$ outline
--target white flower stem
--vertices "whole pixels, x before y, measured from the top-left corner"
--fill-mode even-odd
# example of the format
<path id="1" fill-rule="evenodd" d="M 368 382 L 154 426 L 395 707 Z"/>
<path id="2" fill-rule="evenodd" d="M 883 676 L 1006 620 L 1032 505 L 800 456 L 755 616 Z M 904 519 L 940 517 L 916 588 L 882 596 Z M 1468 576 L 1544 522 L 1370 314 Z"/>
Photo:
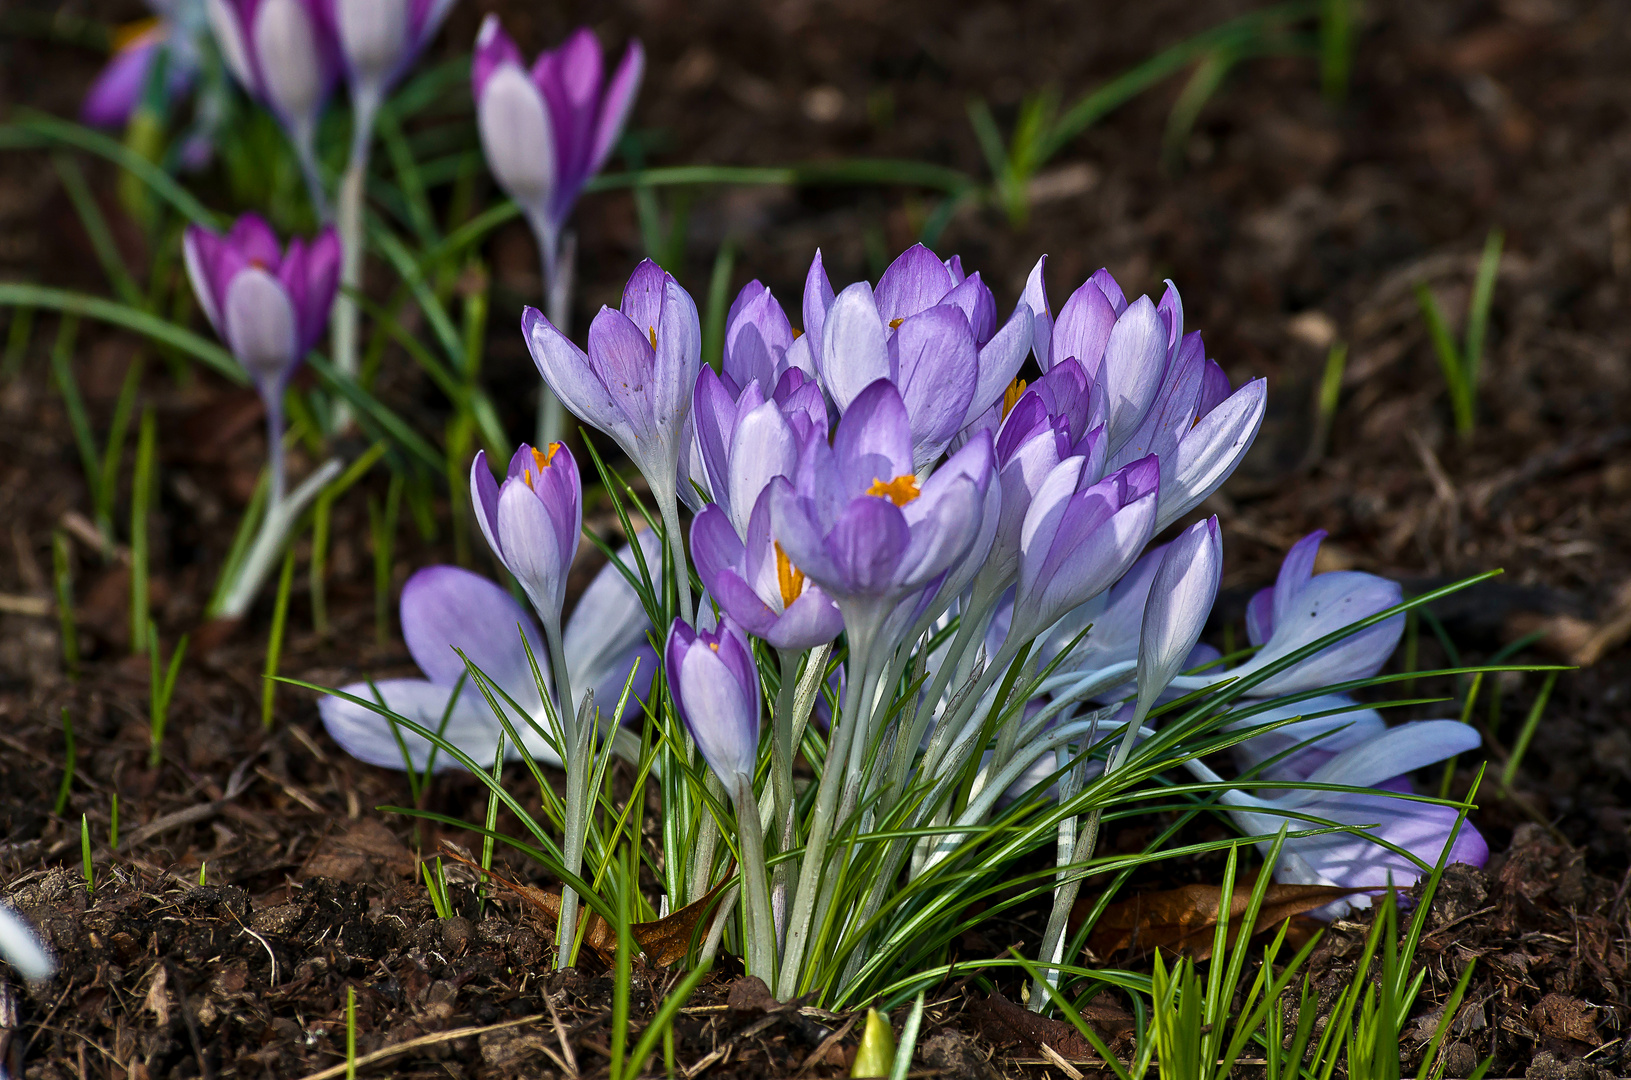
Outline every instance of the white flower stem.
<path id="1" fill-rule="evenodd" d="M 659 503 L 659 508 L 673 562 L 674 579 L 679 609 L 679 617 L 688 625 L 694 626 L 694 612 L 690 586 L 688 562 L 680 527 L 677 496 L 671 491 L 654 493 Z"/>
<path id="2" fill-rule="evenodd" d="M 378 106 L 377 96 L 360 88 L 355 92 L 354 125 L 348 166 L 339 186 L 336 223 L 341 247 L 340 285 L 332 312 L 331 353 L 337 370 L 354 380 L 358 369 L 359 312 L 355 296 L 361 289 L 365 247 L 363 216 L 373 128 Z M 333 431 L 344 431 L 351 419 L 345 401 L 336 402 L 332 422 Z"/>
<path id="3" fill-rule="evenodd" d="M 296 121 L 288 132 L 308 191 L 308 196 L 318 220 L 325 223 L 331 220 L 332 210 L 323 186 L 315 152 L 315 119 Z"/>
<path id="4" fill-rule="evenodd" d="M 739 773 L 735 778 L 733 796 L 738 822 L 738 842 L 745 888 L 745 911 L 747 928 L 750 972 L 770 984 L 775 981 L 775 932 L 765 867 L 764 841 L 757 802 L 753 795 L 751 777 Z"/>

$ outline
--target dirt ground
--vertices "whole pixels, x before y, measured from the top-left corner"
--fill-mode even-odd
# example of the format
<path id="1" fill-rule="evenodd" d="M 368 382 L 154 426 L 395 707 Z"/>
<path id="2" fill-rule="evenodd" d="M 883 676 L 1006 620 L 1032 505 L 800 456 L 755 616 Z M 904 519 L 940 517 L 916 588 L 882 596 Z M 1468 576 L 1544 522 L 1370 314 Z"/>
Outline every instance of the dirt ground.
<path id="1" fill-rule="evenodd" d="M 985 206 L 960 211 L 941 239 L 1011 304 L 1037 255 L 1047 251 L 1054 298 L 1102 264 L 1132 293 L 1178 282 L 1188 317 L 1233 379 L 1268 376 L 1271 411 L 1250 459 L 1206 509 L 1222 519 L 1228 570 L 1214 630 L 1234 622 L 1293 541 L 1315 527 L 1331 531 L 1320 565 L 1384 572 L 1417 591 L 1496 566 L 1506 574 L 1438 606 L 1451 643 L 1474 661 L 1538 630 L 1523 658 L 1581 665 L 1561 679 L 1509 792 L 1495 782 L 1541 678 L 1511 674 L 1476 710 L 1491 767 L 1472 818 L 1495 853 L 1488 867 L 1448 878 L 1423 949 L 1431 977 L 1408 1042 L 1418 1056 L 1463 963 L 1478 958 L 1471 993 L 1453 1028 L 1450 1076 L 1494 1053 L 1493 1075 L 1588 1079 L 1625 1073 L 1631 882 L 1631 374 L 1631 7 L 1617 0 L 1369 0 L 1348 105 L 1326 105 L 1309 58 L 1260 59 L 1237 70 L 1165 163 L 1162 132 L 1182 80 L 1162 86 L 1077 139 L 1037 178 L 1032 218 L 1019 229 Z M 374 808 L 411 800 L 402 777 L 352 763 L 324 736 L 310 694 L 280 690 L 274 729 L 262 732 L 259 700 L 270 604 L 213 649 L 197 650 L 180 678 L 162 765 L 147 768 L 147 660 L 128 658 L 127 569 L 74 541 L 82 675 L 65 678 L 50 597 L 51 532 L 91 505 L 47 359 L 55 321 L 43 318 L 23 368 L 0 392 L 0 892 L 43 926 L 64 967 L 43 989 L 0 981 L 0 1065 L 33 1078 L 307 1076 L 344 1062 L 346 986 L 357 988 L 358 1055 L 390 1051 L 374 1072 L 462 1078 L 605 1073 L 611 981 L 602 966 L 552 973 L 547 936 L 513 903 L 454 887 L 455 918 L 437 920 L 415 871 L 415 852 L 470 835 L 419 828 Z M 608 44 L 639 33 L 650 59 L 636 118 L 660 163 L 770 164 L 858 155 L 913 158 L 984 171 L 965 105 L 983 94 L 1006 125 L 1025 94 L 1051 83 L 1068 98 L 1250 4 L 1153 0 L 1138 4 L 858 2 L 535 4 L 465 0 L 438 48 L 463 48 L 492 8 L 529 53 L 587 18 Z M 205 375 L 181 390 L 154 364 L 143 387 L 161 416 L 162 496 L 154 527 L 155 616 L 167 646 L 193 630 L 264 453 L 255 398 Z M 681 279 L 700 296 L 719 243 L 737 244 L 735 287 L 756 275 L 793 303 L 817 245 L 835 281 L 877 275 L 879 257 L 910 243 L 932 200 L 920 190 L 759 188 L 697 193 Z M 689 1076 L 842 1076 L 858 1037 L 850 1017 L 770 1003 L 726 968 L 704 986 L 676 1028 L 675 1067 Z M 296 589 L 282 672 L 325 686 L 412 669 L 396 631 L 377 642 L 367 515 L 360 495 L 337 507 L 330 570 L 331 638 L 314 635 L 304 589 Z M 1071 1035 L 1015 1017 L 1018 986 L 962 980 L 936 995 L 914 1070 L 957 1078 L 1040 1073 L 1038 1041 L 1072 1057 Z M 45 154 L 0 156 L 0 278 L 104 291 L 91 250 Z M 1459 327 L 1487 231 L 1506 231 L 1474 440 L 1461 444 L 1412 289 L 1425 280 Z M 497 284 L 487 363 L 510 430 L 520 432 L 535 377 L 513 320 L 540 288 L 528 237 L 515 227 L 489 245 Z M 99 58 L 83 47 L 0 34 L 0 116 L 25 106 L 71 116 Z M 631 198 L 613 192 L 581 204 L 579 325 L 617 290 L 643 248 Z M 100 432 L 136 341 L 87 324 L 74 362 Z M 385 394 L 426 430 L 440 430 L 442 401 L 401 356 L 386 356 Z M 1317 440 L 1315 394 L 1328 346 L 1351 345 L 1339 410 L 1324 446 Z M 1322 988 L 1348 980 L 1364 920 L 1332 928 L 1313 959 Z M 97 843 L 94 897 L 80 879 L 79 817 L 105 840 L 115 792 L 122 821 L 118 851 Z M 483 804 L 469 779 L 442 777 L 425 794 L 426 806 L 470 818 Z M 455 550 L 404 525 L 394 580 Z M 986 926 L 970 952 L 1036 941 L 1041 927 L 1025 919 Z M 51 814 L 64 761 L 63 710 L 77 734 L 77 776 L 63 816 Z M 634 1015 L 643 1023 L 675 975 L 637 967 Z M 118 20 L 143 14 L 137 3 L 10 4 Z M 1148 888 L 1207 877 L 1208 866 L 1168 866 Z M 1454 790 L 1465 793 L 1481 760 L 1463 755 Z M 1442 664 L 1445 650 L 1424 631 L 1421 665 Z M 89 169 L 110 207 L 113 177 Z"/>

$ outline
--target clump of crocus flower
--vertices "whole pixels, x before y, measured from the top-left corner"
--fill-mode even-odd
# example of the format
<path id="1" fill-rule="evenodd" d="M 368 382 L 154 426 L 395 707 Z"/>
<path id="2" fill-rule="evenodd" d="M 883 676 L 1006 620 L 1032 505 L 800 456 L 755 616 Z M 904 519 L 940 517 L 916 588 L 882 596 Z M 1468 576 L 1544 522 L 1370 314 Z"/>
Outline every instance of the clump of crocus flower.
<path id="1" fill-rule="evenodd" d="M 309 243 L 297 237 L 282 249 L 272 228 L 257 215 L 247 213 L 224 235 L 195 225 L 187 227 L 183 252 L 195 295 L 209 322 L 250 378 L 261 397 L 266 418 L 269 483 L 262 529 L 241 566 L 238 579 L 223 589 L 217 615 L 234 618 L 244 615 L 288 532 L 306 505 L 339 470 L 338 461 L 327 462 L 290 496 L 285 489 L 283 401 L 288 382 L 326 327 L 337 286 L 340 257 L 339 244 L 333 229 L 325 229 Z"/>
<path id="2" fill-rule="evenodd" d="M 705 762 L 716 801 L 733 805 L 743 876 L 725 903 L 742 903 L 746 961 L 784 999 L 808 990 L 818 968 L 847 983 L 872 971 L 867 941 L 902 885 L 935 874 L 1004 809 L 1057 798 L 1059 877 L 1039 959 L 1057 965 L 1080 873 L 1096 846 L 1102 811 L 1077 812 L 1086 797 L 1138 783 L 1156 759 L 1199 775 L 1248 836 L 1293 830 L 1273 871 L 1279 879 L 1372 889 L 1408 882 L 1441 854 L 1478 862 L 1483 843 L 1446 803 L 1397 800 L 1410 772 L 1477 745 L 1476 732 L 1450 720 L 1393 726 L 1324 688 L 1376 674 L 1399 640 L 1398 585 L 1365 573 L 1312 574 L 1319 533 L 1294 546 L 1275 586 L 1252 601 L 1247 628 L 1257 655 L 1229 668 L 1201 639 L 1221 581 L 1224 545 L 1216 518 L 1199 519 L 1156 548 L 1150 542 L 1198 507 L 1239 465 L 1264 416 L 1263 380 L 1235 387 L 1185 322 L 1178 290 L 1129 300 L 1108 271 L 1095 272 L 1053 315 L 1040 262 L 1006 320 L 979 276 L 918 246 L 901 256 L 878 281 L 834 289 L 818 252 L 805 279 L 801 334 L 767 287 L 751 282 L 728 311 L 721 370 L 701 365 L 697 306 L 672 277 L 646 262 L 631 276 L 619 309 L 602 308 L 580 349 L 549 317 L 528 308 L 522 328 L 544 382 L 577 416 L 614 439 L 644 476 L 660 516 L 674 602 L 647 591 L 649 625 L 667 627 L 662 698 L 647 703 L 648 724 L 675 715 L 665 777 Z M 563 446 L 518 450 L 501 483 L 478 457 L 471 486 L 482 530 L 552 635 L 582 518 L 577 462 Z M 840 706 L 825 713 L 824 756 L 812 793 L 795 796 L 790 763 L 819 697 L 836 683 Z M 720 870 L 712 842 L 664 852 L 675 904 L 700 897 Z M 1243 776 L 1287 785 L 1284 792 L 1219 776 L 1197 758 L 1158 758 L 1185 732 L 1210 732 L 1232 749 Z M 445 620 L 468 657 L 482 652 L 512 682 L 517 646 L 498 646 L 486 628 Z M 680 526 L 680 505 L 692 507 L 691 551 L 704 591 L 695 619 Z M 453 664 L 436 675 L 409 642 L 434 685 L 429 705 L 449 700 Z M 566 756 L 569 807 L 586 764 Z M 1166 707 L 1196 692 L 1188 713 L 1172 720 Z M 845 650 L 841 669 L 827 669 L 835 639 Z"/>

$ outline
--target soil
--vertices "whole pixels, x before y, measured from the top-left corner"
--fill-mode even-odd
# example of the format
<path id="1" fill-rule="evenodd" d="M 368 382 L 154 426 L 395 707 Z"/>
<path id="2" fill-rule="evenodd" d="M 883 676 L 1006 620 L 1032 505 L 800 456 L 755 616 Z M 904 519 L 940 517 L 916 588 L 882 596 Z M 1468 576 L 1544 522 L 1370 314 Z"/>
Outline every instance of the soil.
<path id="1" fill-rule="evenodd" d="M 1298 536 L 1329 529 L 1320 566 L 1388 573 L 1416 591 L 1497 566 L 1505 575 L 1437 605 L 1448 641 L 1470 661 L 1534 634 L 1519 660 L 1569 662 L 1509 789 L 1497 781 L 1542 677 L 1503 675 L 1474 712 L 1487 753 L 1462 757 L 1452 790 L 1464 794 L 1487 759 L 1474 820 L 1495 853 L 1483 871 L 1456 869 L 1433 907 L 1427 986 L 1406 1043 L 1417 1056 L 1463 964 L 1479 960 L 1466 1004 L 1454 1022 L 1450 1076 L 1494 1054 L 1493 1076 L 1590 1078 L 1622 1073 L 1631 941 L 1631 651 L 1631 318 L 1631 8 L 1617 0 L 1370 0 L 1346 105 L 1326 104 L 1309 57 L 1256 59 L 1236 69 L 1184 139 L 1162 144 L 1181 78 L 1157 88 L 1071 142 L 1036 179 L 1030 220 L 1017 228 L 990 206 L 959 210 L 940 239 L 1011 303 L 1038 253 L 1047 252 L 1054 295 L 1106 264 L 1132 294 L 1179 282 L 1188 316 L 1234 380 L 1268 377 L 1271 411 L 1250 459 L 1205 509 L 1223 521 L 1228 571 L 1215 629 L 1221 637 Z M 211 648 L 195 647 L 179 681 L 161 764 L 147 766 L 148 661 L 129 655 L 128 570 L 85 541 L 90 499 L 48 360 L 56 320 L 42 317 L 20 370 L 0 392 L 0 882 L 7 900 L 41 923 L 63 967 L 43 988 L 0 979 L 0 1064 L 25 1077 L 306 1076 L 344 1062 L 346 988 L 356 989 L 357 1054 L 392 1051 L 370 1070 L 417 1076 L 603 1075 L 611 1048 L 610 978 L 602 965 L 552 972 L 548 935 L 516 904 L 454 884 L 454 917 L 437 920 L 416 873 L 416 852 L 472 838 L 375 810 L 412 801 L 402 776 L 352 763 L 325 738 L 310 694 L 282 688 L 269 732 L 259 722 L 269 603 Z M 452 56 L 491 8 L 530 53 L 587 18 L 607 43 L 639 33 L 650 58 L 636 120 L 657 163 L 770 164 L 863 155 L 926 160 L 984 173 L 965 107 L 978 94 L 1010 125 L 1025 94 L 1051 85 L 1070 98 L 1251 4 L 1152 0 L 1139 4 L 857 2 L 533 4 L 466 1 L 437 48 Z M 159 415 L 162 495 L 153 527 L 154 615 L 167 649 L 198 622 L 263 455 L 255 398 L 205 374 L 181 386 L 152 363 L 142 386 Z M 934 193 L 893 188 L 700 190 L 691 202 L 679 275 L 701 297 L 719 244 L 737 245 L 733 288 L 756 275 L 793 303 L 815 246 L 836 281 L 875 275 L 934 209 Z M 702 986 L 677 1025 L 672 1060 L 689 1076 L 844 1076 L 859 1032 L 851 1016 L 768 1002 L 726 965 Z M 304 589 L 296 589 L 281 672 L 324 686 L 412 670 L 394 625 L 377 638 L 367 506 L 361 494 L 337 505 L 329 586 L 330 636 L 315 634 Z M 1036 1042 L 1068 1052 L 1064 1033 L 1015 1020 L 1018 984 L 961 981 L 933 996 L 915 1069 L 942 1076 L 1057 1075 Z M 0 278 L 107 291 L 48 155 L 7 153 L 0 161 Z M 1459 327 L 1486 233 L 1506 234 L 1473 439 L 1459 441 L 1413 288 L 1425 281 Z M 540 289 L 528 237 L 518 226 L 488 247 L 496 287 L 487 368 L 511 431 L 523 430 L 535 378 L 513 320 Z M 71 116 L 100 58 L 79 45 L 11 32 L 0 35 L 0 115 L 27 107 Z M 643 247 L 631 198 L 590 195 L 579 208 L 579 324 L 617 292 Z M 135 340 L 87 323 L 73 359 L 98 433 L 105 430 Z M 53 531 L 71 534 L 82 670 L 66 677 L 50 593 Z M 401 356 L 387 353 L 382 393 L 425 431 L 446 421 L 440 397 Z M 1312 960 L 1322 990 L 1348 979 L 1364 919 L 1334 925 Z M 1321 439 L 1315 402 L 1328 348 L 1339 339 L 1350 349 L 1335 421 Z M 459 550 L 403 524 L 392 581 Z M 474 818 L 483 802 L 469 779 L 440 777 L 423 796 L 427 807 Z M 14 4 L 10 10 L 120 20 L 141 16 L 137 3 Z M 637 965 L 631 1014 L 642 1028 L 675 975 Z M 1000 951 L 1040 932 L 1025 920 L 989 925 L 970 947 Z M 73 720 L 76 774 L 63 813 L 52 813 L 65 757 L 63 714 Z M 1135 889 L 1206 879 L 1211 866 L 1170 866 Z M 80 875 L 80 820 L 93 836 L 94 895 Z M 87 163 L 96 192 L 113 208 L 114 176 Z M 1424 629 L 1420 665 L 1444 663 L 1445 648 Z M 122 823 L 117 851 L 106 845 L 115 793 Z"/>

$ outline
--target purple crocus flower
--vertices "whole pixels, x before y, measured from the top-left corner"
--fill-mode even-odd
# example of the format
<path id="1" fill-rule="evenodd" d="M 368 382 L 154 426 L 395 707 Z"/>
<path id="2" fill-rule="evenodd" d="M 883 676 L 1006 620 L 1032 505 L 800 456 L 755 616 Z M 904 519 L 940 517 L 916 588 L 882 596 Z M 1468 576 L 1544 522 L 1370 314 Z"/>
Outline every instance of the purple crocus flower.
<path id="1" fill-rule="evenodd" d="M 1222 544 L 1218 522 L 1215 516 L 1192 525 L 1167 546 L 1152 581 L 1142 620 L 1137 666 L 1138 688 L 1138 715 L 1142 716 L 1188 663 L 1216 599 L 1222 571 Z"/>
<path id="2" fill-rule="evenodd" d="M 340 47 L 324 0 L 205 0 L 210 25 L 219 49 L 234 79 L 252 96 L 267 106 L 284 126 L 301 161 L 313 202 L 322 217 L 327 215 L 327 204 L 316 169 L 314 144 L 318 118 L 341 73 Z"/>
<path id="3" fill-rule="evenodd" d="M 165 93 L 172 100 L 184 94 L 195 81 L 198 71 L 198 56 L 193 40 L 160 8 L 158 16 L 132 25 L 116 35 L 113 56 L 91 86 L 81 104 L 80 118 L 86 125 L 113 129 L 125 127 L 141 101 L 149 80 L 153 65 L 162 54 L 165 62 Z"/>
<path id="4" fill-rule="evenodd" d="M 1155 517 L 1159 467 L 1153 456 L 1133 463 L 1096 483 L 1083 457 L 1071 457 L 1058 464 L 1038 488 L 1024 519 L 1021 532 L 1020 572 L 1010 633 L 1024 641 L 1047 630 L 1059 617 L 1107 589 L 1125 573 L 1150 538 Z"/>
<path id="5" fill-rule="evenodd" d="M 1242 772 L 1263 766 L 1255 775 L 1263 780 L 1300 781 L 1340 752 L 1382 734 L 1388 728 L 1379 711 L 1362 706 L 1349 697 L 1335 694 L 1317 696 L 1283 704 L 1250 703 L 1239 711 L 1246 714 L 1226 725 L 1229 730 L 1242 730 L 1282 721 L 1292 721 L 1254 736 L 1235 746 L 1232 751 L 1237 766 Z"/>
<path id="6" fill-rule="evenodd" d="M 911 419 L 915 458 L 919 468 L 936 461 L 959 433 L 988 411 L 1012 382 L 1028 350 L 1032 317 L 1022 304 L 1000 329 L 996 327 L 994 299 L 977 274 L 963 278 L 959 260 L 944 263 L 919 243 L 898 257 L 881 277 L 876 292 L 865 281 L 853 284 L 834 297 L 818 253 L 807 278 L 804 303 L 806 351 L 830 396 L 842 412 L 868 384 L 883 377 L 897 384 Z M 802 367 L 802 355 L 789 353 L 789 362 Z"/>
<path id="7" fill-rule="evenodd" d="M 798 457 L 798 447 L 814 433 L 825 439 L 828 421 L 825 400 L 817 384 L 798 369 L 788 369 L 777 383 L 772 397 L 768 401 L 756 376 L 734 398 L 729 375 L 716 375 L 711 367 L 703 366 L 697 379 L 693 401 L 694 459 L 701 469 L 692 469 L 718 506 L 726 512 L 740 536 L 746 537 L 747 521 L 759 496 L 774 476 L 792 476 Z"/>
<path id="8" fill-rule="evenodd" d="M 296 237 L 283 252 L 271 227 L 256 214 L 245 214 L 225 236 L 193 224 L 184 235 L 184 257 L 195 294 L 208 320 L 239 362 L 251 376 L 265 403 L 269 427 L 269 454 L 273 463 L 273 504 L 282 501 L 281 441 L 283 392 L 289 378 L 324 330 L 336 291 L 340 257 L 339 240 L 332 229 L 325 229 L 309 244 Z"/>
<path id="9" fill-rule="evenodd" d="M 534 308 L 526 307 L 521 323 L 528 347 L 545 382 L 571 412 L 612 437 L 647 478 L 661 507 L 672 507 L 678 495 L 679 464 L 691 437 L 688 427 L 694 389 L 701 364 L 701 327 L 695 303 L 674 278 L 649 259 L 642 262 L 626 284 L 620 309 L 602 307 L 590 327 L 587 353 L 579 349 Z"/>
<path id="10" fill-rule="evenodd" d="M 591 30 L 581 27 L 557 49 L 541 53 L 529 71 L 517 46 L 506 34 L 495 15 L 486 16 L 476 42 L 472 76 L 478 124 L 487 160 L 498 183 L 523 209 L 539 235 L 547 260 L 553 259 L 558 235 L 584 184 L 602 167 L 621 133 L 641 81 L 644 58 L 639 40 L 633 40 L 609 81 L 604 78 L 602 51 Z"/>
<path id="11" fill-rule="evenodd" d="M 821 438 L 809 438 L 802 447 L 795 483 L 779 477 L 770 484 L 772 533 L 792 563 L 839 603 L 854 653 L 865 655 L 895 607 L 963 559 L 981 533 L 988 486 L 992 478 L 992 447 L 986 436 L 972 441 L 920 484 L 914 470 L 912 430 L 905 403 L 893 382 L 879 380 L 856 395 L 835 430 L 831 447 Z"/>
<path id="12" fill-rule="evenodd" d="M 456 0 L 324 0 L 327 18 L 334 28 L 352 95 L 360 113 L 371 113 L 435 34 Z"/>
<path id="13" fill-rule="evenodd" d="M 1375 789 L 1376 795 L 1296 788 L 1270 798 L 1229 789 L 1221 797 L 1239 826 L 1249 834 L 1273 834 L 1287 822 L 1293 830 L 1319 828 L 1329 822 L 1353 827 L 1353 831 L 1286 840 L 1273 876 L 1280 883 L 1323 884 L 1374 890 L 1412 885 L 1422 873 L 1415 863 L 1368 839 L 1367 833 L 1404 849 L 1432 866 L 1450 843 L 1449 861 L 1481 866 L 1488 858 L 1487 842 L 1466 822 L 1451 844 L 1450 834 L 1459 813 L 1450 807 L 1393 797 L 1385 792 L 1410 793 L 1409 772 L 1478 747 L 1481 737 L 1469 726 L 1449 719 L 1402 724 L 1342 750 L 1301 777 L 1309 783 Z M 1335 917 L 1351 906 L 1369 906 L 1363 897 L 1321 910 Z"/>
<path id="14" fill-rule="evenodd" d="M 843 628 L 842 616 L 831 598 L 798 569 L 771 536 L 770 492 L 766 489 L 755 502 L 745 533 L 745 544 L 726 512 L 716 504 L 704 508 L 693 521 L 691 532 L 692 555 L 703 584 L 723 611 L 749 632 L 783 651 L 801 651 L 834 639 Z"/>
<path id="15" fill-rule="evenodd" d="M 501 587 L 485 578 L 454 566 L 433 566 L 418 571 L 403 588 L 400 613 L 405 644 L 426 678 L 381 680 L 345 686 L 342 692 L 369 702 L 377 700 L 387 709 L 442 736 L 477 761 L 490 760 L 503 727 L 467 674 L 456 648 L 545 730 L 549 730 L 527 648 L 549 686 L 548 656 L 534 619 Z M 607 564 L 586 589 L 565 629 L 564 652 L 573 683 L 592 688 L 605 716 L 615 707 L 630 673 L 639 664 L 631 697 L 645 697 L 657 658 L 645 641 L 649 623 L 638 598 L 615 565 Z M 318 702 L 325 727 L 339 745 L 359 760 L 386 768 L 404 768 L 402 741 L 414 769 L 424 769 L 432 751 L 431 743 L 408 731 L 397 729 L 380 713 L 339 696 L 326 696 Z M 525 745 L 507 747 L 508 758 L 525 754 L 560 766 L 560 758 L 531 725 L 509 716 Z M 649 558 L 658 550 L 649 531 L 640 537 Z M 461 767 L 444 753 L 436 758 L 439 770 Z M 457 698 L 453 691 L 465 676 Z"/>
<path id="16" fill-rule="evenodd" d="M 567 578 L 576 553 L 582 526 L 581 478 L 572 453 L 563 444 L 553 443 L 542 452 L 524 443 L 512 457 L 502 487 L 495 481 L 483 450 L 478 452 L 471 468 L 471 492 L 481 530 L 497 556 L 520 583 L 547 628 L 559 626 Z"/>
<path id="17" fill-rule="evenodd" d="M 665 670 L 675 707 L 708 764 L 734 798 L 744 780 L 750 787 L 756 765 L 760 726 L 761 700 L 758 669 L 745 635 L 727 614 L 714 631 L 695 630 L 676 618 L 665 647 Z"/>
<path id="18" fill-rule="evenodd" d="M 1111 470 L 1151 453 L 1161 460 L 1161 495 L 1156 527 L 1158 532 L 1195 507 L 1224 482 L 1240 462 L 1261 425 L 1266 398 L 1266 381 L 1256 379 L 1231 392 L 1229 381 L 1215 361 L 1207 360 L 1199 335 L 1184 335 L 1181 297 L 1171 282 L 1158 306 L 1144 296 L 1130 303 L 1108 270 L 1098 270 L 1073 293 L 1055 320 L 1047 301 L 1041 259 L 1033 270 L 1021 302 L 1033 313 L 1034 353 L 1045 372 L 1073 359 L 1082 367 L 1090 382 L 1104 385 Z"/>
<path id="19" fill-rule="evenodd" d="M 1249 662 L 1227 672 L 1228 677 L 1246 676 L 1344 627 L 1401 603 L 1402 593 L 1397 583 L 1358 570 L 1312 574 L 1318 547 L 1327 534 L 1320 529 L 1297 542 L 1287 554 L 1274 587 L 1258 592 L 1247 606 L 1247 631 L 1250 642 L 1262 648 Z M 1254 696 L 1269 697 L 1309 690 L 1374 675 L 1393 652 L 1403 631 L 1404 616 L 1400 614 L 1351 635 L 1251 689 Z"/>
<path id="20" fill-rule="evenodd" d="M 739 396 L 751 381 L 758 381 L 762 387 L 775 387 L 789 370 L 800 367 L 794 345 L 800 335 L 794 332 L 785 312 L 768 287 L 754 279 L 743 287 L 727 312 L 723 358 L 720 376 L 732 397 Z M 806 355 L 802 370 L 813 380 L 816 371 Z"/>

